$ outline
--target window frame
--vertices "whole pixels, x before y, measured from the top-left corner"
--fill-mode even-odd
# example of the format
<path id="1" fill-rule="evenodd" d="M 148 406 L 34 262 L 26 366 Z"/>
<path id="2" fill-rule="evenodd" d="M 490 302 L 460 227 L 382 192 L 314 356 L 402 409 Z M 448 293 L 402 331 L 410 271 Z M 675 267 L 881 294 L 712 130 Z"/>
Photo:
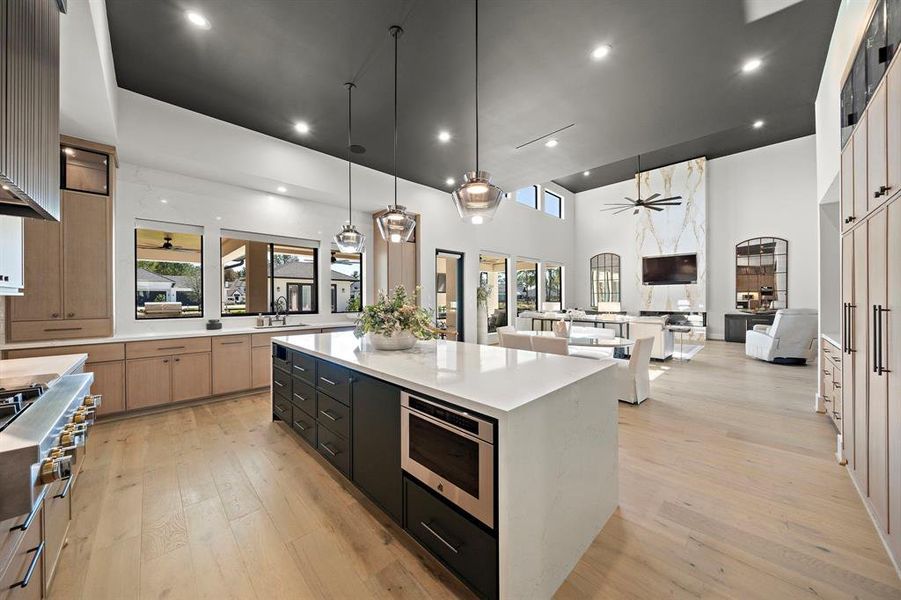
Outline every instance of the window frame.
<path id="1" fill-rule="evenodd" d="M 517 189 L 513 193 L 513 198 L 515 202 L 530 209 L 539 210 L 539 186 L 534 184 L 533 185 Z M 531 189 L 533 194 L 533 204 L 528 204 L 521 202 L 518 198 L 519 192 L 526 189 Z"/>
<path id="2" fill-rule="evenodd" d="M 563 265 L 558 263 L 545 263 L 544 299 L 543 300 L 544 303 L 559 303 L 563 308 L 564 286 L 564 272 Z M 550 298 L 548 295 L 548 278 L 551 270 L 558 270 L 560 274 L 559 279 L 559 297 L 555 299 Z"/>
<path id="3" fill-rule="evenodd" d="M 552 217 L 560 219 L 564 219 L 564 200 L 563 196 L 552 191 L 546 188 L 542 188 L 542 212 Z M 548 195 L 552 196 L 557 199 L 558 203 L 559 214 L 548 212 L 546 203 Z"/>
<path id="4" fill-rule="evenodd" d="M 539 310 L 541 294 L 540 293 L 540 261 L 536 260 L 518 257 L 514 262 L 514 276 L 516 307 L 516 312 L 515 316 L 519 317 L 521 313 L 530 310 L 537 312 Z M 534 271 L 535 275 L 535 304 L 534 308 L 526 308 L 520 311 L 519 304 L 518 273 L 528 271 Z M 517 263 L 519 262 L 530 263 L 534 265 L 534 269 L 530 268 L 526 269 L 519 269 Z"/>
<path id="5" fill-rule="evenodd" d="M 220 284 L 219 297 L 220 317 L 249 317 L 259 315 L 276 315 L 275 304 L 277 300 L 275 294 L 275 283 L 274 268 L 275 264 L 273 258 L 275 246 L 284 246 L 312 251 L 313 255 L 312 263 L 313 265 L 312 284 L 302 284 L 298 282 L 287 283 L 284 295 L 286 302 L 286 310 L 278 314 L 290 315 L 319 314 L 319 248 L 308 246 L 293 246 L 286 242 L 262 242 L 268 246 L 267 262 L 269 269 L 267 274 L 270 301 L 268 311 L 246 311 L 247 288 L 245 279 L 245 313 L 228 313 L 223 310 L 224 302 L 224 290 Z M 299 286 L 304 285 L 312 285 L 311 298 L 312 311 L 288 311 L 289 300 L 287 286 L 295 284 Z M 233 239 L 248 242 L 257 241 L 252 239 L 237 237 L 231 234 L 219 237 L 219 266 L 220 280 L 223 269 L 221 251 L 222 239 Z M 302 289 L 298 298 L 302 299 Z M 257 234 L 251 234 L 258 238 Z"/>
<path id="6" fill-rule="evenodd" d="M 622 302 L 622 259 L 619 254 L 611 252 L 601 252 L 591 257 L 589 261 L 589 280 L 590 306 L 597 307 L 600 302 Z M 595 260 L 605 257 L 604 266 L 612 265 L 606 260 L 615 256 L 618 275 L 617 282 L 618 282 L 616 294 L 616 299 L 611 299 L 599 300 L 596 294 L 594 283 L 594 269 L 600 269 L 600 265 L 595 266 Z"/>
<path id="7" fill-rule="evenodd" d="M 143 227 L 135 226 L 133 238 L 134 262 L 134 267 L 133 271 L 134 275 L 134 312 L 132 313 L 133 319 L 137 322 L 145 322 L 169 320 L 190 319 L 200 319 L 204 318 L 205 311 L 204 306 L 205 299 L 204 268 L 203 252 L 204 248 L 204 233 L 191 233 L 200 237 L 200 296 L 198 304 L 199 308 L 199 314 L 159 317 L 139 317 L 137 300 L 138 296 L 138 282 L 137 273 L 139 260 L 138 255 L 138 231 L 141 229 L 151 231 L 162 231 L 148 227 Z"/>
<path id="8" fill-rule="evenodd" d="M 359 258 L 359 263 L 360 267 L 359 271 L 360 303 L 361 311 L 364 305 L 364 271 L 363 267 L 364 265 L 365 255 L 363 252 L 355 253 L 346 253 L 339 250 L 331 249 L 330 252 L 330 260 L 335 253 L 346 254 L 356 254 Z M 332 305 L 331 298 L 332 291 L 330 293 L 330 308 L 334 308 L 331 312 L 331 314 L 353 314 L 361 312 L 359 311 L 341 311 L 337 310 L 337 300 L 336 295 L 334 305 Z M 331 267 L 329 273 L 329 283 L 337 294 L 336 287 L 337 284 L 333 283 L 331 276 Z"/>

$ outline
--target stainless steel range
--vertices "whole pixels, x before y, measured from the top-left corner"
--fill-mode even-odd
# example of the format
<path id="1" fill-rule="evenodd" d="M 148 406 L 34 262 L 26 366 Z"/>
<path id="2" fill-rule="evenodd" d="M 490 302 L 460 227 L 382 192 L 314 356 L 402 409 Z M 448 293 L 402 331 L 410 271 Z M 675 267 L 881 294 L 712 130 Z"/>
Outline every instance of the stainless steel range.
<path id="1" fill-rule="evenodd" d="M 85 373 L 58 378 L 54 375 L 31 377 L 28 381 L 0 379 L 0 521 L 22 515 L 31 515 L 41 500 L 47 485 L 69 477 L 82 457 L 88 427 L 93 423 L 94 413 L 100 402 L 100 397 L 90 395 L 93 374 Z"/>

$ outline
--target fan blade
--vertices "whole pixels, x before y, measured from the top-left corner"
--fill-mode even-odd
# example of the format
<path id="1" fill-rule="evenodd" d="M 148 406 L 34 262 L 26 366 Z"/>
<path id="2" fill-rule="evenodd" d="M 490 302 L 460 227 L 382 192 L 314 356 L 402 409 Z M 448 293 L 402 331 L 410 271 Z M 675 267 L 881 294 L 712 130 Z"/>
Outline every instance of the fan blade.
<path id="1" fill-rule="evenodd" d="M 636 203 L 636 200 L 633 199 L 629 197 L 625 197 L 623 198 L 631 203 Z"/>
<path id="2" fill-rule="evenodd" d="M 633 204 L 629 203 L 606 203 L 605 206 L 634 206 Z"/>
<path id="3" fill-rule="evenodd" d="M 661 195 L 659 193 L 654 193 L 643 201 L 646 203 Z"/>
<path id="4" fill-rule="evenodd" d="M 655 206 L 647 206 L 648 209 L 656 211 L 661 211 L 665 210 L 663 208 L 659 208 Z"/>
<path id="5" fill-rule="evenodd" d="M 673 202 L 675 203 L 658 203 L 651 205 L 647 206 L 648 208 L 662 206 L 679 206 L 682 204 L 678 202 Z"/>
<path id="6" fill-rule="evenodd" d="M 612 214 L 616 215 L 620 214 L 629 210 L 631 210 L 631 206 L 627 208 L 620 209 Z"/>
<path id="7" fill-rule="evenodd" d="M 671 196 L 673 197 L 664 198 L 660 198 L 651 202 L 646 201 L 646 203 L 657 203 L 676 200 L 680 200 L 683 198 L 680 196 Z"/>
<path id="8" fill-rule="evenodd" d="M 631 206 L 627 206 L 625 207 L 609 207 L 604 209 L 600 209 L 600 212 L 606 212 L 628 210 L 632 208 Z"/>
<path id="9" fill-rule="evenodd" d="M 633 215 L 637 215 L 639 212 L 639 210 L 640 209 L 636 208 L 633 213 Z"/>

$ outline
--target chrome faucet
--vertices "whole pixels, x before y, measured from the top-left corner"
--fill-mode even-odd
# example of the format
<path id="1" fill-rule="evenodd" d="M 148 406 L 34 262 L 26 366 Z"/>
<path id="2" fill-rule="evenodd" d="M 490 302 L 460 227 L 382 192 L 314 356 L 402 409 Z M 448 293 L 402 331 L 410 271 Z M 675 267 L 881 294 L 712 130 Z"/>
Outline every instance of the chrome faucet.
<path id="1" fill-rule="evenodd" d="M 270 317 L 270 325 L 279 322 L 283 325 L 287 325 L 286 324 L 287 300 L 285 296 L 281 296 L 276 299 L 274 304 L 275 310 L 274 316 Z"/>

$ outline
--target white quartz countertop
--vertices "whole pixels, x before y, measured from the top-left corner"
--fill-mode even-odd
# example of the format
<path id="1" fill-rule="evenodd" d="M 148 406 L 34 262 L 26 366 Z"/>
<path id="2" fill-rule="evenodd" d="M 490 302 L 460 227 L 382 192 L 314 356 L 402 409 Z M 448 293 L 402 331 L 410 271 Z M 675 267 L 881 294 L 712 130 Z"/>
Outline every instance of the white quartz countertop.
<path id="1" fill-rule="evenodd" d="M 0 360 L 0 381 L 13 379 L 18 380 L 27 380 L 36 376 L 52 375 L 58 378 L 78 372 L 84 365 L 87 359 L 87 353 L 42 357 Z"/>
<path id="2" fill-rule="evenodd" d="M 273 333 L 281 331 L 293 331 L 316 330 L 325 328 L 348 327 L 354 326 L 354 321 L 347 319 L 338 321 L 321 323 L 307 323 L 303 325 L 296 325 L 290 324 L 284 327 L 243 327 L 225 328 L 218 330 L 208 330 L 204 329 L 168 332 L 152 332 L 124 335 L 115 335 L 111 337 L 28 342 L 6 344 L 0 345 L 0 350 L 13 350 L 18 349 L 60 347 L 82 345 L 117 343 L 163 339 L 218 336 L 229 335 L 242 335 L 260 333 Z"/>
<path id="3" fill-rule="evenodd" d="M 367 342 L 357 339 L 351 331 L 310 335 L 277 337 L 272 340 L 294 350 L 319 357 L 394 384 L 493 416 L 498 417 L 580 380 L 614 366 L 613 360 L 598 360 L 548 354 L 490 346 L 441 340 L 421 341 L 412 349 L 400 351 L 375 351 Z"/>
<path id="4" fill-rule="evenodd" d="M 842 348 L 841 340 L 841 336 L 837 333 L 828 332 L 830 333 L 821 333 L 821 336 L 837 348 Z"/>

